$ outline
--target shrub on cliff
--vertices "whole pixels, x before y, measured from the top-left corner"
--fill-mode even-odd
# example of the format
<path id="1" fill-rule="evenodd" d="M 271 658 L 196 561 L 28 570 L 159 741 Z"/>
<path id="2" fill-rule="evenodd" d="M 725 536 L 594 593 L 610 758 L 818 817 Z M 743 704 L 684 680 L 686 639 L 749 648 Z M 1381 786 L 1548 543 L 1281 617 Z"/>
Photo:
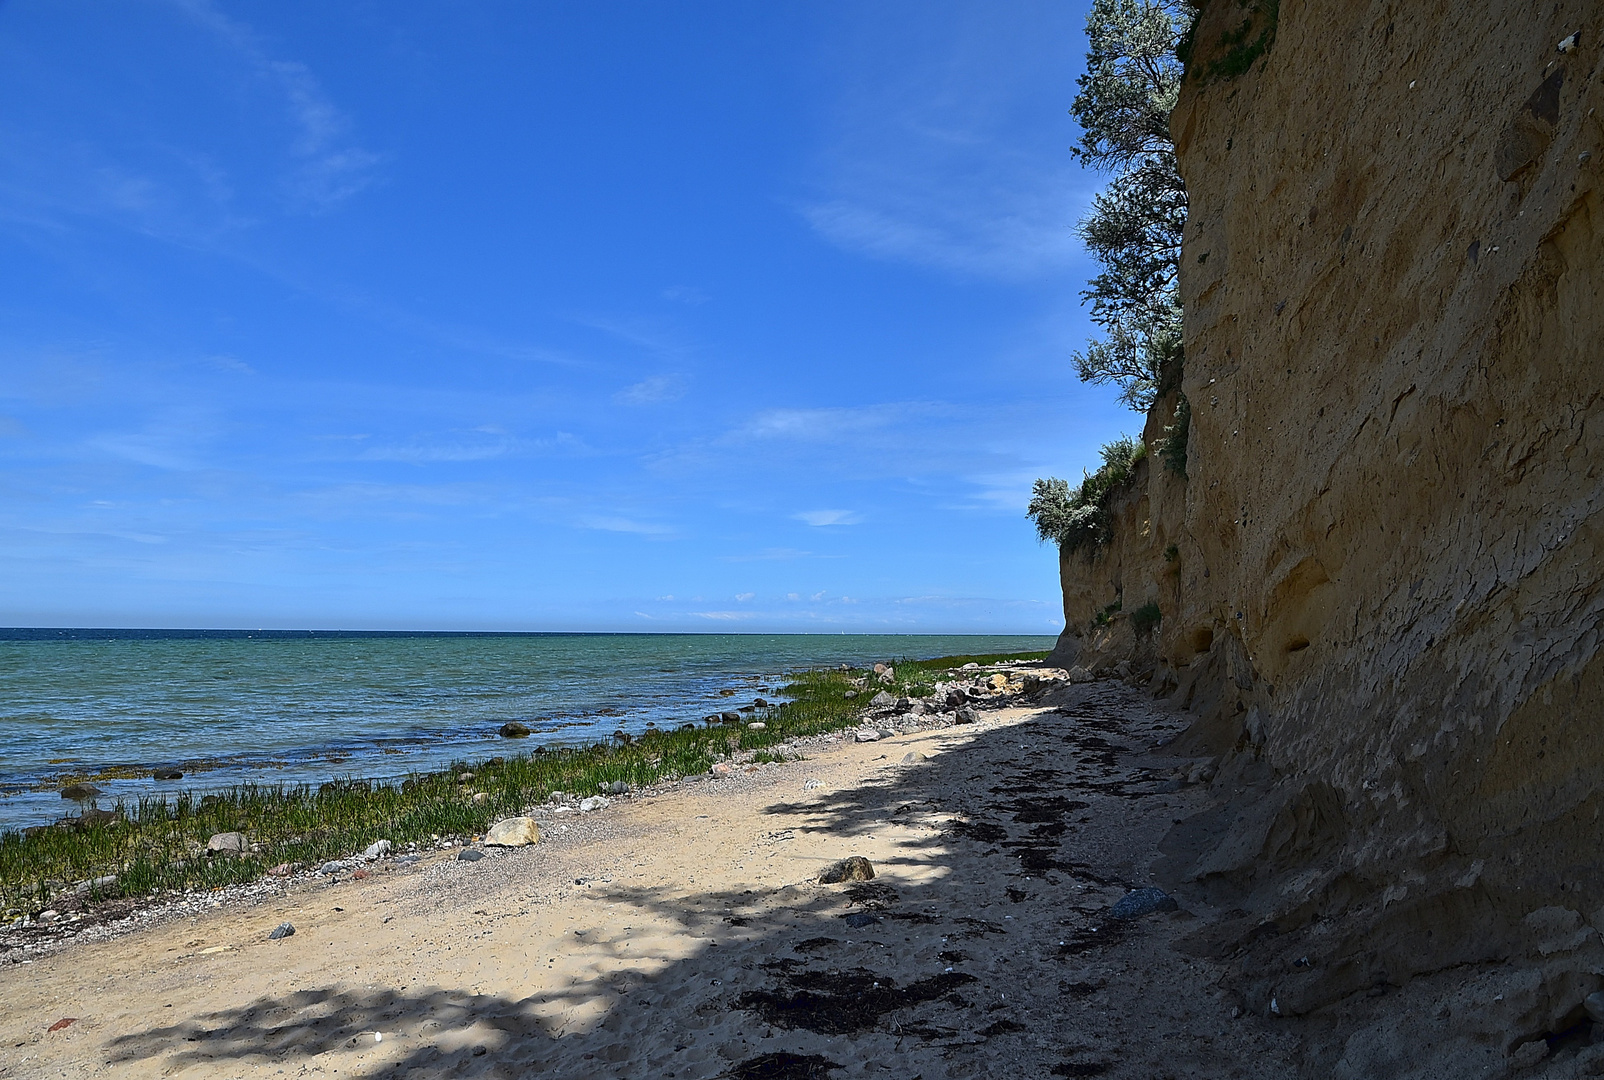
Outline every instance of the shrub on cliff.
<path id="1" fill-rule="evenodd" d="M 1115 173 L 1079 226 L 1079 233 L 1102 268 L 1083 294 L 1105 336 L 1073 356 L 1080 378 L 1096 383 L 1111 382 L 1120 387 L 1122 400 L 1141 412 L 1150 407 L 1166 374 L 1176 371 L 1181 361 L 1181 314 L 1177 286 L 1181 240 L 1187 212 L 1186 191 L 1178 172 L 1167 120 L 1177 98 L 1183 72 L 1174 52 L 1195 11 L 1187 0 L 1095 0 L 1086 22 L 1090 49 L 1071 112 L 1084 131 L 1074 154 L 1087 166 Z"/>
<path id="2" fill-rule="evenodd" d="M 1123 436 L 1101 448 L 1102 464 L 1096 471 L 1085 475 L 1080 485 L 1071 490 L 1067 481 L 1058 478 L 1036 479 L 1027 513 L 1035 523 L 1040 539 L 1056 541 L 1066 553 L 1084 547 L 1094 550 L 1107 543 L 1112 536 L 1108 505 L 1115 494 L 1134 480 L 1136 465 L 1147 456 L 1147 446 L 1138 439 Z"/>

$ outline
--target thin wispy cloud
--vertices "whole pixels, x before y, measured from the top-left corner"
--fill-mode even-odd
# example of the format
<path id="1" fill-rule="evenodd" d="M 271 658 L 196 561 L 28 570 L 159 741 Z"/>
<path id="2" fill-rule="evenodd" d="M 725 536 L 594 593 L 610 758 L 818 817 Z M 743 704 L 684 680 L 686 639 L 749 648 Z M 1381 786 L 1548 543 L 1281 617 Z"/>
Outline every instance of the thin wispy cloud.
<path id="1" fill-rule="evenodd" d="M 636 534 L 651 537 L 660 537 L 673 534 L 675 530 L 670 526 L 657 523 L 643 522 L 620 516 L 588 515 L 580 518 L 577 523 L 584 528 L 602 531 Z"/>
<path id="2" fill-rule="evenodd" d="M 815 159 L 811 195 L 796 200 L 796 211 L 825 241 L 871 258 L 916 264 L 967 275 L 1021 281 L 1061 273 L 1083 256 L 1074 227 L 1095 187 L 1070 160 L 1066 149 L 1077 133 L 1066 115 L 1059 138 L 1046 142 L 1032 118 L 1020 117 L 1014 80 L 1040 79 L 1034 65 L 1064 64 L 1054 24 L 1068 41 L 1077 29 L 1064 6 L 1031 3 L 1006 9 L 943 7 L 926 19 L 901 6 L 865 11 L 853 28 L 853 55 L 898 54 L 897 65 L 855 64 L 849 69 L 830 135 Z M 1074 90 L 1066 70 L 1064 109 Z M 1029 123 L 1034 139 L 1020 135 Z"/>
<path id="3" fill-rule="evenodd" d="M 380 156 L 356 144 L 351 137 L 352 122 L 328 97 L 310 68 L 302 62 L 272 57 L 253 28 L 226 15 L 209 0 L 172 0 L 175 6 L 232 46 L 245 59 L 256 75 L 277 87 L 297 135 L 289 149 L 294 165 L 284 180 L 285 191 L 299 208 L 316 211 L 327 210 L 371 185 L 375 181 L 374 167 L 380 163 Z"/>
<path id="4" fill-rule="evenodd" d="M 831 509 L 804 511 L 793 515 L 795 519 L 802 521 L 811 526 L 818 527 L 858 524 L 862 520 L 861 516 L 852 511 Z"/>
<path id="5" fill-rule="evenodd" d="M 689 286 L 673 286 L 663 290 L 662 297 L 667 300 L 688 305 L 700 305 L 708 302 L 711 298 L 709 294 L 701 289 Z"/>
<path id="6" fill-rule="evenodd" d="M 676 373 L 650 377 L 625 388 L 614 395 L 614 402 L 627 405 L 648 405 L 673 401 L 683 397 L 685 390 L 685 379 Z"/>

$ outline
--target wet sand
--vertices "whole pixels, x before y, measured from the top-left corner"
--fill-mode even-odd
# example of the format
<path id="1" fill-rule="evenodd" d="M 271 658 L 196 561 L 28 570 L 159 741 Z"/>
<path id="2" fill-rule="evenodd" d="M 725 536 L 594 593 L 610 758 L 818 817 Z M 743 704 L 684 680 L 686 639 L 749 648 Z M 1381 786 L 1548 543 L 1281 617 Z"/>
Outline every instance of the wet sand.
<path id="1" fill-rule="evenodd" d="M 1296 1073 L 1294 1040 L 1272 1020 L 1243 1014 L 1218 986 L 1224 968 L 1169 948 L 1219 915 L 1181 897 L 1183 909 L 1120 922 L 1107 910 L 1130 889 L 1148 884 L 1159 841 L 1175 821 L 1203 807 L 1206 791 L 1165 782 L 1181 760 L 1150 749 L 1186 723 L 1115 681 L 1071 687 L 1051 707 L 984 710 L 978 723 L 808 750 L 808 759 L 620 800 L 598 814 L 540 814 L 545 840 L 469 863 L 440 852 L 411 865 L 379 862 L 365 880 L 297 881 L 270 898 L 82 944 L 0 971 L 0 1077 L 441 1077 L 965 1077 L 969 1076 L 1280 1077 Z M 819 885 L 816 875 L 829 861 L 864 855 L 878 871 L 870 882 Z M 269 942 L 269 930 L 292 921 L 294 936 Z"/>

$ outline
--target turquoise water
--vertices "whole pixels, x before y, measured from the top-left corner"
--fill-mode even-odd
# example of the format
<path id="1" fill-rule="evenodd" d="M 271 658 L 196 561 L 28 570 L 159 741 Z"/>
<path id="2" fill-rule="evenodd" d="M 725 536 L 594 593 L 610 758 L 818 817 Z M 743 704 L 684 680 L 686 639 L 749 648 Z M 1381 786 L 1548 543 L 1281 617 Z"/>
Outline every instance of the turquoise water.
<path id="1" fill-rule="evenodd" d="M 146 778 L 95 782 L 106 793 L 99 805 L 158 792 L 203 791 L 245 781 L 315 783 L 343 775 L 389 780 L 465 757 L 528 750 L 538 744 L 586 744 L 625 731 L 687 722 L 760 696 L 774 698 L 784 673 L 810 667 L 958 654 L 1038 651 L 1052 647 L 1051 636 L 822 635 L 440 634 L 0 630 L 0 829 L 51 821 L 75 807 L 41 785 L 67 773 L 93 773 L 116 765 L 147 771 Z M 497 729 L 511 719 L 534 730 L 528 740 L 502 740 Z M 155 782 L 147 774 L 157 766 L 177 767 L 186 773 L 182 781 Z"/>

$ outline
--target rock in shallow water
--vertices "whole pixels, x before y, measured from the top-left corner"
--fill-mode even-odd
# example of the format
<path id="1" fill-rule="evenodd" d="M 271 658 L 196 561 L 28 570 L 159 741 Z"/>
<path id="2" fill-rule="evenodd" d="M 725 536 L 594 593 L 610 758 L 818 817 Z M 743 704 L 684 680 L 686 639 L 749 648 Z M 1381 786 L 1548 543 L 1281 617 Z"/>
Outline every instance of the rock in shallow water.
<path id="1" fill-rule="evenodd" d="M 78 800 L 90 799 L 102 795 L 103 791 L 91 784 L 83 783 L 73 783 L 61 789 L 60 796 L 65 799 Z"/>
<path id="2" fill-rule="evenodd" d="M 484 842 L 487 846 L 520 847 L 538 843 L 541 837 L 539 826 L 531 817 L 513 817 L 494 823 L 486 834 Z"/>
<path id="3" fill-rule="evenodd" d="M 1127 920 L 1137 918 L 1160 911 L 1173 911 L 1178 909 L 1178 903 L 1160 889 L 1150 887 L 1131 891 L 1110 909 L 1110 916 L 1117 919 Z"/>
<path id="4" fill-rule="evenodd" d="M 159 768 L 154 771 L 152 779 L 159 781 L 166 781 L 182 779 L 184 775 L 181 770 L 169 768 Z"/>
<path id="5" fill-rule="evenodd" d="M 821 870 L 817 880 L 824 884 L 833 884 L 851 881 L 864 881 L 872 879 L 875 875 L 873 867 L 869 860 L 861 856 L 852 856 L 830 864 Z"/>
<path id="6" fill-rule="evenodd" d="M 510 721 L 501 726 L 499 730 L 500 735 L 507 738 L 523 738 L 531 735 L 531 729 L 523 723 L 515 721 Z"/>

